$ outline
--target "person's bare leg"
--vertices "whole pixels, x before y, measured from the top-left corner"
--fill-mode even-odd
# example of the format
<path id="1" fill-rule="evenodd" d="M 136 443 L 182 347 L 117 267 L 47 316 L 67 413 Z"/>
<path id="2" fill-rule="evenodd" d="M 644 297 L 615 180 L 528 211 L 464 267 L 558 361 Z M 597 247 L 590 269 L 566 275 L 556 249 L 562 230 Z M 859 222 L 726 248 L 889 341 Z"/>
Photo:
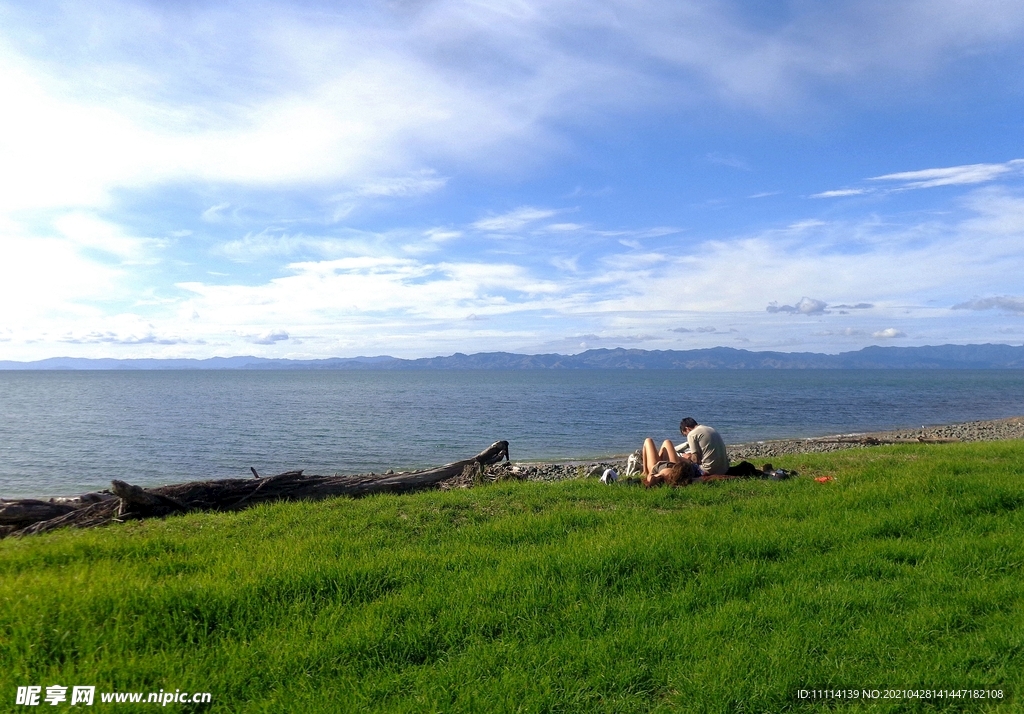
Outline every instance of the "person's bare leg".
<path id="1" fill-rule="evenodd" d="M 643 476 L 646 477 L 650 476 L 651 470 L 658 461 L 656 448 L 653 439 L 649 437 L 645 439 L 642 450 L 642 458 Z"/>
<path id="2" fill-rule="evenodd" d="M 657 463 L 664 461 L 675 463 L 679 462 L 679 457 L 671 440 L 665 440 L 662 445 L 660 450 L 656 449 L 653 439 L 646 438 L 642 450 L 642 458 L 643 472 L 644 476 L 650 476 L 652 470 Z"/>
<path id="3" fill-rule="evenodd" d="M 665 440 L 662 445 L 661 450 L 658 455 L 660 461 L 669 461 L 672 463 L 678 463 L 680 459 L 677 453 L 676 448 L 671 440 Z"/>

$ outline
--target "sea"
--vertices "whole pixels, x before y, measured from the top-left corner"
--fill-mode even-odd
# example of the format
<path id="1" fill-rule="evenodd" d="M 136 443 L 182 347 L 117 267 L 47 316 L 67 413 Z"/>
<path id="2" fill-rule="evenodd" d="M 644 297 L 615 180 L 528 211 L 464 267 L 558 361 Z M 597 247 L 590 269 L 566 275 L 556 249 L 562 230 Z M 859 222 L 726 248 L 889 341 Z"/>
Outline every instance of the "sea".
<path id="1" fill-rule="evenodd" d="M 241 370 L 181 370 L 169 371 L 0 371 L 0 499 L 74 495 L 108 487 L 112 478 L 148 486 L 192 480 L 251 476 L 250 466 L 264 476 L 299 468 L 310 474 L 378 473 L 436 466 L 475 455 L 497 440 L 509 440 L 511 459 L 518 461 L 568 460 L 593 461 L 629 454 L 649 435 L 658 440 L 677 437 L 679 420 L 687 415 L 718 428 L 727 443 L 851 433 L 1024 415 L 1024 370 L 423 370 L 419 371 Z"/>

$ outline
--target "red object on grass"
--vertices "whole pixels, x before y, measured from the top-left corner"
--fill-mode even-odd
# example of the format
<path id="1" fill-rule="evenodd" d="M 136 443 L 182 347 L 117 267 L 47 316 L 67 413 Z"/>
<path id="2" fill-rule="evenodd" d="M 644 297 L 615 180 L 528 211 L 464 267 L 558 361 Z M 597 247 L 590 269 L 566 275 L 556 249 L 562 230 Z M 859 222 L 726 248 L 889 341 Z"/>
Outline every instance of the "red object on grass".
<path id="1" fill-rule="evenodd" d="M 815 481 L 819 483 L 825 483 L 829 482 L 834 481 L 834 477 L 830 476 L 821 476 L 823 477 L 819 477 L 815 478 Z"/>

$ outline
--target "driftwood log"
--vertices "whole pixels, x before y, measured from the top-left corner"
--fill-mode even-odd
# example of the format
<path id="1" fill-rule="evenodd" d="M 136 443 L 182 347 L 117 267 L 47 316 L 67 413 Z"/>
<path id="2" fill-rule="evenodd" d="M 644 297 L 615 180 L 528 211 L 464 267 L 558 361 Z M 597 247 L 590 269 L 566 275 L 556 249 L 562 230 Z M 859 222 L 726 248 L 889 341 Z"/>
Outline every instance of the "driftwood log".
<path id="1" fill-rule="evenodd" d="M 0 527 L 12 526 L 16 529 L 40 521 L 52 519 L 66 514 L 77 509 L 74 505 L 63 503 L 55 503 L 32 499 L 6 502 L 0 510 Z"/>
<path id="2" fill-rule="evenodd" d="M 316 500 L 338 496 L 358 497 L 378 493 L 403 493 L 437 486 L 441 482 L 461 474 L 468 468 L 481 470 L 486 466 L 509 458 L 507 441 L 498 441 L 474 457 L 429 470 L 389 475 L 331 476 L 303 476 L 301 471 L 290 471 L 270 477 L 189 482 L 147 489 L 118 480 L 111 481 L 113 497 L 93 503 L 57 503 L 34 500 L 0 502 L 0 536 L 42 533 L 64 527 L 93 527 L 115 522 L 197 511 L 232 511 L 271 501 Z"/>

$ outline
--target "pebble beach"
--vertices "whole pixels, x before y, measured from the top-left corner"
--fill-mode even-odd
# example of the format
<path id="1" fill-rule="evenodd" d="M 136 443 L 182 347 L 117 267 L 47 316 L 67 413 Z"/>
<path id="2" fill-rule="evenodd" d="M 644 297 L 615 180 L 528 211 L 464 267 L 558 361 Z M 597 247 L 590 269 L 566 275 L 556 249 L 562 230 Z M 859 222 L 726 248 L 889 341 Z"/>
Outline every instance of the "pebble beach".
<path id="1" fill-rule="evenodd" d="M 907 443 L 937 441 L 977 442 L 1024 439 L 1024 415 L 997 420 L 973 421 L 953 424 L 851 434 L 841 434 L 811 438 L 770 440 L 727 445 L 730 459 L 734 464 L 747 459 L 760 467 L 761 462 L 778 456 L 803 453 L 819 453 L 858 448 L 872 448 L 880 443 Z M 576 478 L 600 477 L 606 469 L 613 469 L 621 475 L 625 473 L 627 454 L 617 458 L 599 461 L 574 461 L 549 463 L 507 462 L 489 467 L 483 479 L 489 481 L 511 479 L 537 481 L 557 481 Z M 469 487 L 480 480 L 467 475 L 456 477 L 442 484 L 441 488 Z"/>

